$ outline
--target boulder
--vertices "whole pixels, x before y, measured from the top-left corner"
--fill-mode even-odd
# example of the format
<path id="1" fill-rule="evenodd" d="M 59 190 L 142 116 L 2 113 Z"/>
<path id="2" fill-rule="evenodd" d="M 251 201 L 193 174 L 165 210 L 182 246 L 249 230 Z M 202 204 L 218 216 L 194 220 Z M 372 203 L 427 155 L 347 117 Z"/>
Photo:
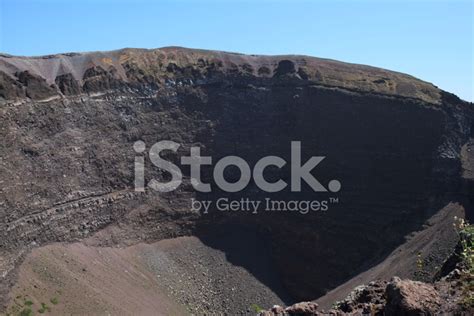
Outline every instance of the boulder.
<path id="1" fill-rule="evenodd" d="M 317 312 L 318 306 L 318 304 L 313 302 L 301 302 L 286 308 L 285 311 L 288 315 L 301 316 L 308 316 L 319 315 L 318 310 Z"/>
<path id="2" fill-rule="evenodd" d="M 387 302 L 385 309 L 385 315 L 405 315 L 409 316 L 416 315 L 433 315 L 437 313 L 442 303 L 438 292 L 432 285 L 416 281 L 408 280 L 403 280 L 397 277 L 394 277 L 387 286 L 385 294 Z"/>

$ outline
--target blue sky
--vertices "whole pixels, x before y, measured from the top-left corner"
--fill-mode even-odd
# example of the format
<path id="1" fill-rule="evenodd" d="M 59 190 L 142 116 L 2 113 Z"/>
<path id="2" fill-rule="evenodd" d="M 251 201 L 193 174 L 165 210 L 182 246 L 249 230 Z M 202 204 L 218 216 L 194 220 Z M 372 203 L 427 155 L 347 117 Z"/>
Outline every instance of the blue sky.
<path id="1" fill-rule="evenodd" d="M 231 51 L 256 54 L 303 54 L 377 66 L 407 73 L 430 82 L 467 100 L 473 101 L 473 0 L 402 0 L 398 1 L 368 0 L 329 0 L 325 1 L 307 0 L 170 0 L 166 1 L 124 0 L 29 0 L 0 0 L 0 52 L 18 55 L 42 55 L 62 52 L 108 50 L 126 47 L 154 48 L 166 46 L 180 46 Z"/>

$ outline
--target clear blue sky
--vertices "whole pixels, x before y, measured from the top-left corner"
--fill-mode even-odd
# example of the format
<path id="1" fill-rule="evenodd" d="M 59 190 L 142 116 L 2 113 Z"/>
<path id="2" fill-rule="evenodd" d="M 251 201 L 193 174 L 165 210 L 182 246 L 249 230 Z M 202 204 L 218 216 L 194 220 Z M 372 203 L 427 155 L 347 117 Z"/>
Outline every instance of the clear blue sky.
<path id="1" fill-rule="evenodd" d="M 111 50 L 126 47 L 154 48 L 172 45 L 260 54 L 303 54 L 377 66 L 407 73 L 430 82 L 467 100 L 473 101 L 473 0 L 403 0 L 399 1 L 367 0 L 326 1 L 278 0 L 170 0 L 166 1 L 124 0 L 29 0 L 0 0 L 0 51 L 16 55 L 41 55 L 61 52 L 80 51 Z"/>

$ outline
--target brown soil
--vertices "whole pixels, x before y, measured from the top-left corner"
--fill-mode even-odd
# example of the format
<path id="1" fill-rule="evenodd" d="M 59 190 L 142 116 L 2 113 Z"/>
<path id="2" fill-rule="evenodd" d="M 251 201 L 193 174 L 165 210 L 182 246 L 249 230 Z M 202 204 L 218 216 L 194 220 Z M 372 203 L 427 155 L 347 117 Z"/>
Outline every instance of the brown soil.
<path id="1" fill-rule="evenodd" d="M 207 246 L 195 237 L 180 237 L 151 244 L 140 244 L 124 248 L 100 247 L 87 246 L 81 243 L 67 244 L 54 244 L 36 249 L 29 254 L 19 270 L 18 280 L 10 294 L 11 303 L 6 312 L 15 313 L 26 308 L 25 302 L 30 301 L 34 304 L 30 307 L 36 313 L 44 302 L 50 309 L 50 315 L 154 315 L 221 314 L 225 312 L 240 313 L 254 313 L 256 306 L 270 307 L 274 304 L 283 304 L 280 298 L 245 269 L 234 265 L 227 260 L 225 253 Z"/>
<path id="2" fill-rule="evenodd" d="M 139 247 L 127 249 L 86 247 L 82 244 L 77 243 L 68 245 L 56 244 L 36 249 L 28 256 L 20 268 L 18 281 L 11 293 L 12 305 L 8 311 L 15 311 L 17 303 L 24 305 L 25 300 L 29 300 L 35 304 L 31 307 L 35 310 L 40 308 L 42 301 L 51 307 L 51 314 L 60 315 L 70 314 L 79 315 L 131 315 L 135 313 L 146 315 L 180 315 L 185 313 L 185 308 L 170 299 L 157 281 L 155 276 L 143 266 L 135 252 Z M 59 302 L 55 305 L 50 302 L 55 298 Z"/>

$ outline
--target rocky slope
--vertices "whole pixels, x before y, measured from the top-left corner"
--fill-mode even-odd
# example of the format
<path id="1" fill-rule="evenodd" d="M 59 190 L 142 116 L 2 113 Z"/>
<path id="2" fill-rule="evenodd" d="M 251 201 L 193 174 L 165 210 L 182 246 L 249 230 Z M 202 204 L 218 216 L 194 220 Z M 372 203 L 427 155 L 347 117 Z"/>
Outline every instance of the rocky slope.
<path id="1" fill-rule="evenodd" d="M 0 288 L 3 299 L 15 281 L 17 268 L 27 253 L 33 248 L 53 242 L 67 242 L 92 238 L 97 246 L 128 245 L 185 235 L 195 235 L 210 246 L 228 253 L 231 263 L 244 267 L 272 287 L 246 260 L 230 255 L 236 250 L 226 245 L 225 238 L 205 238 L 218 227 L 229 226 L 225 233 L 231 235 L 243 228 L 268 239 L 273 266 L 288 296 L 287 303 L 316 298 L 380 262 L 405 241 L 405 236 L 422 228 L 423 223 L 449 204 L 471 215 L 474 192 L 474 122 L 472 105 L 432 85 L 407 75 L 377 68 L 303 56 L 256 56 L 170 47 L 152 50 L 126 49 L 116 51 L 31 57 L 0 56 L 0 250 Z M 177 164 L 181 155 L 188 154 L 190 146 L 199 145 L 203 154 L 213 156 L 213 161 L 230 154 L 245 158 L 251 166 L 264 155 L 278 155 L 290 161 L 290 141 L 301 140 L 303 157 L 327 156 L 317 171 L 317 177 L 326 187 L 331 179 L 341 180 L 342 190 L 336 193 L 315 193 L 307 187 L 297 193 L 287 190 L 272 194 L 264 194 L 252 183 L 242 192 L 228 195 L 215 189 L 210 193 L 196 193 L 189 183 L 189 172 L 184 166 L 185 184 L 172 193 L 138 192 L 133 191 L 133 143 L 142 139 L 148 146 L 160 140 L 172 140 L 183 144 L 178 152 L 166 156 Z M 191 209 L 190 198 L 214 201 L 222 197 L 236 198 L 333 201 L 328 211 L 303 214 L 296 212 L 223 212 L 212 209 L 208 215 Z M 447 257 L 448 251 L 434 251 L 422 254 L 430 263 L 425 276 L 430 277 Z M 269 178 L 290 179 L 290 169 L 269 171 Z M 147 179 L 166 179 L 167 175 L 154 168 L 147 168 Z M 212 168 L 203 168 L 203 179 L 212 182 Z M 446 239 L 446 245 L 452 245 L 454 236 Z M 235 172 L 227 175 L 235 179 Z"/>
<path id="2" fill-rule="evenodd" d="M 259 312 L 261 316 L 293 316 L 357 315 L 473 315 L 474 308 L 474 226 L 468 225 L 462 219 L 457 221 L 455 225 L 459 235 L 459 240 L 452 254 L 440 269 L 434 279 L 427 283 L 394 277 L 389 281 L 379 279 L 354 288 L 345 299 L 333 303 L 332 308 L 324 311 L 317 302 L 301 302 L 285 308 L 275 304 L 270 310 Z"/>
<path id="3" fill-rule="evenodd" d="M 196 237 L 179 237 L 148 244 L 141 243 L 127 247 L 96 247 L 81 243 L 62 244 L 57 243 L 34 249 L 26 258 L 19 268 L 18 279 L 9 294 L 10 300 L 7 314 L 14 315 L 29 308 L 36 313 L 42 303 L 46 303 L 54 315 L 104 315 L 109 313 L 113 315 L 187 315 L 224 314 L 232 315 L 240 313 L 255 312 L 252 306 L 271 306 L 275 304 L 286 304 L 279 298 L 278 279 L 268 257 L 260 253 L 261 260 L 250 262 L 253 271 L 257 270 L 262 271 L 263 281 L 253 276 L 251 271 L 241 266 L 236 266 L 228 260 L 226 252 L 210 247 Z M 249 258 L 253 257 L 256 251 L 263 252 L 262 241 L 249 236 L 235 241 L 245 246 L 241 254 Z M 274 280 L 271 287 L 264 284 Z M 32 302 L 31 306 L 25 305 L 27 301 Z M 55 304 L 50 303 L 55 298 Z"/>

